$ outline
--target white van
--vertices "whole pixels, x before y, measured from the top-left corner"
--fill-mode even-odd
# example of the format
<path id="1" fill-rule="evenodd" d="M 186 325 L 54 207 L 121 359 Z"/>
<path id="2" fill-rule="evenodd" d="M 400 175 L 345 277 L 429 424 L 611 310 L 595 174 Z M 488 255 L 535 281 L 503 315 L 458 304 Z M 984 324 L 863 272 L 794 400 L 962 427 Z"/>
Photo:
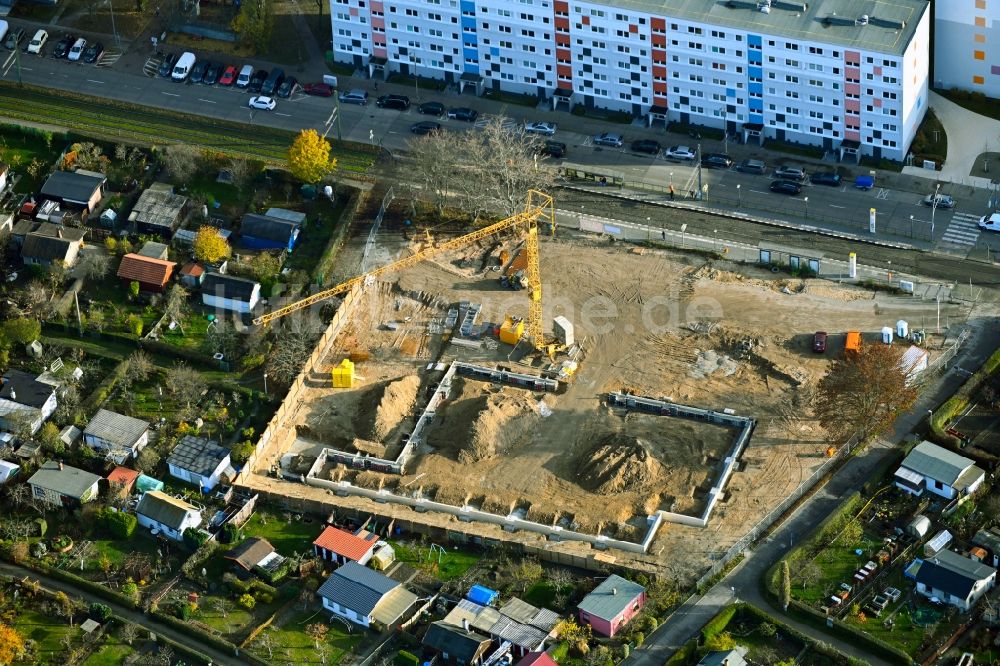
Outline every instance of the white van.
<path id="1" fill-rule="evenodd" d="M 0 42 L 2 42 L 6 37 L 9 30 L 9 23 L 5 20 L 0 20 Z"/>
<path id="2" fill-rule="evenodd" d="M 27 53 L 34 54 L 41 54 L 42 49 L 47 41 L 48 37 L 48 33 L 43 29 L 39 29 L 34 35 L 27 48 Z"/>
<path id="3" fill-rule="evenodd" d="M 237 88 L 246 88 L 249 84 L 255 70 L 252 65 L 247 64 L 242 67 L 239 73 L 235 84 Z"/>
<path id="4" fill-rule="evenodd" d="M 194 54 L 190 52 L 184 52 L 177 61 L 172 72 L 171 77 L 174 81 L 184 81 L 189 75 L 196 62 L 196 58 Z"/>

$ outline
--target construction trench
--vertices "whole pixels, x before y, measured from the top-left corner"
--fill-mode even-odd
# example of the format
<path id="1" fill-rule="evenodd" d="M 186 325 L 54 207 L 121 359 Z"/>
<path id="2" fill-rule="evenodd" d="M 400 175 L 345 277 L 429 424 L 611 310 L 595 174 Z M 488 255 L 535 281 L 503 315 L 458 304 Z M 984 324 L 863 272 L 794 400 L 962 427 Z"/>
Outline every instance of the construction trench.
<path id="1" fill-rule="evenodd" d="M 838 353 L 838 333 L 849 328 L 878 332 L 887 321 L 908 319 L 916 329 L 936 305 L 823 281 L 783 278 L 754 267 L 707 263 L 699 257 L 633 248 L 568 234 L 541 245 L 547 328 L 558 314 L 573 322 L 583 352 L 574 375 L 558 380 L 552 362 L 497 340 L 496 331 L 507 315 L 525 316 L 525 292 L 502 286 L 483 255 L 496 247 L 483 245 L 425 262 L 363 288 L 351 302 L 327 350 L 305 374 L 307 381 L 282 411 L 273 437 L 242 482 L 269 495 L 357 515 L 377 515 L 454 538 L 517 544 L 555 557 L 610 553 L 624 566 L 667 568 L 673 575 L 694 577 L 826 461 L 827 439 L 808 411 L 816 384 Z M 345 359 L 354 359 L 359 380 L 351 388 L 333 388 L 329 372 Z M 830 332 L 830 351 L 814 355 L 809 346 L 815 329 Z M 478 305 L 472 324 L 456 310 Z"/>

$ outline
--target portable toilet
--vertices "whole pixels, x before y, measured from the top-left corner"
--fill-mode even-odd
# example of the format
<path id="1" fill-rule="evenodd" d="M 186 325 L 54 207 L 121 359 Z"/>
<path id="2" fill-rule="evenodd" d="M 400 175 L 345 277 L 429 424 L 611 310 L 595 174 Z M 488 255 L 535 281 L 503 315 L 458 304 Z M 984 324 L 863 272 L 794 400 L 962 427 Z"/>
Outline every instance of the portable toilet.
<path id="1" fill-rule="evenodd" d="M 332 380 L 334 388 L 352 388 L 353 386 L 355 377 L 354 372 L 354 364 L 350 360 L 345 358 L 340 364 L 332 369 Z"/>
<path id="2" fill-rule="evenodd" d="M 891 344 L 893 340 L 893 329 L 887 326 L 882 328 L 881 334 L 882 342 L 885 344 Z"/>
<path id="3" fill-rule="evenodd" d="M 908 336 L 908 322 L 904 320 L 899 320 L 896 324 L 896 336 L 900 338 L 906 339 Z"/>

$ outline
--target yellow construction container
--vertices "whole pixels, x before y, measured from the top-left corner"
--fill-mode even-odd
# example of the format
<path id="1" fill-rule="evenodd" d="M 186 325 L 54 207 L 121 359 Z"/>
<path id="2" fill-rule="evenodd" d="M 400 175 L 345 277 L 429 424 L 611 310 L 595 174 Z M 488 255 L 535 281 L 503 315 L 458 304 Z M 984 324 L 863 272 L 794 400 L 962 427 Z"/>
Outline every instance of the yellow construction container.
<path id="1" fill-rule="evenodd" d="M 524 333 L 525 326 L 523 320 L 507 316 L 504 322 L 500 327 L 499 336 L 500 341 L 507 344 L 516 345 L 521 339 Z"/>
<path id="2" fill-rule="evenodd" d="M 344 358 L 340 364 L 332 369 L 332 377 L 333 387 L 338 388 L 352 388 L 355 380 L 354 368 L 354 364 L 351 360 Z"/>

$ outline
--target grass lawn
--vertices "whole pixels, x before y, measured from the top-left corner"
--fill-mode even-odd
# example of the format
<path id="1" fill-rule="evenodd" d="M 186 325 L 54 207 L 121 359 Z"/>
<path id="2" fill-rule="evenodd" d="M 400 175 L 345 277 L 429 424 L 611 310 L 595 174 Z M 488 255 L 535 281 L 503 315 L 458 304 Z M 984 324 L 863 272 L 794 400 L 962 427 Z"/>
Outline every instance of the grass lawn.
<path id="1" fill-rule="evenodd" d="M 244 532 L 247 537 L 257 536 L 267 539 L 281 555 L 290 556 L 297 552 L 311 550 L 311 543 L 319 534 L 321 530 L 319 524 L 314 522 L 307 523 L 302 519 L 286 522 L 283 516 L 264 512 L 255 512 L 244 527 Z"/>
<path id="2" fill-rule="evenodd" d="M 293 614 L 271 633 L 275 643 L 274 652 L 276 658 L 280 658 L 284 663 L 299 664 L 320 664 L 321 660 L 313 640 L 305 632 L 305 626 L 314 623 L 325 623 L 326 613 L 310 609 Z M 329 630 L 325 642 L 330 652 L 326 664 L 330 666 L 335 666 L 345 661 L 367 637 L 367 633 L 360 627 L 356 627 L 350 634 L 344 625 L 338 622 L 327 624 Z M 259 655 L 262 652 L 258 646 L 255 650 Z"/>
<path id="3" fill-rule="evenodd" d="M 164 342 L 178 347 L 198 350 L 202 345 L 210 322 L 204 314 L 199 312 L 193 312 L 183 323 L 183 333 L 180 325 L 171 330 L 169 328 L 169 322 L 165 322 L 159 333 L 159 339 Z"/>
<path id="4" fill-rule="evenodd" d="M 110 538 L 90 539 L 92 543 L 91 558 L 87 568 L 97 571 L 99 558 L 104 554 L 111 561 L 114 566 L 120 566 L 124 559 L 131 553 L 141 553 L 151 556 L 155 562 L 160 557 L 157 553 L 157 543 L 151 538 L 146 535 L 148 531 L 138 526 L 131 539 L 124 541 Z"/>
<path id="5" fill-rule="evenodd" d="M 986 96 L 980 93 L 969 92 L 957 90 L 948 90 L 937 88 L 935 91 L 955 103 L 973 112 L 995 119 L 1000 119 L 1000 105 L 997 104 L 997 100 Z"/>
<path id="6" fill-rule="evenodd" d="M 911 149 L 916 158 L 914 164 L 918 165 L 925 159 L 943 162 L 947 155 L 947 136 L 943 126 L 932 109 L 928 110 L 915 135 Z"/>
<path id="7" fill-rule="evenodd" d="M 877 551 L 881 543 L 865 536 L 859 544 L 849 546 L 837 544 L 826 548 L 817 555 L 814 561 L 819 565 L 823 572 L 822 577 L 815 583 L 804 588 L 800 584 L 793 582 L 792 589 L 792 596 L 800 601 L 810 604 L 824 600 L 835 592 L 841 582 L 854 582 L 853 577 L 855 571 L 870 559 L 868 553 Z M 863 552 L 862 556 L 855 555 L 855 548 L 861 548 Z"/>
<path id="8" fill-rule="evenodd" d="M 217 181 L 218 172 L 212 171 L 211 173 L 201 174 L 189 181 L 186 187 L 180 188 L 187 196 L 206 200 L 211 212 L 213 208 L 213 202 L 217 202 L 229 213 L 234 215 L 240 213 L 247 203 L 247 199 L 241 197 L 238 189 L 232 184 Z"/>
<path id="9" fill-rule="evenodd" d="M 538 607 L 542 607 L 555 610 L 554 601 L 558 591 L 556 587 L 550 582 L 546 580 L 542 580 L 532 585 L 525 593 L 522 598 L 529 603 Z M 567 585 L 562 588 L 563 595 L 568 597 L 573 589 L 573 585 Z"/>
<path id="10" fill-rule="evenodd" d="M 20 179 L 15 187 L 15 191 L 19 193 L 34 193 L 38 191 L 48 175 L 45 169 L 37 178 L 33 178 L 27 171 L 27 166 L 36 158 L 47 165 L 51 165 L 59 155 L 59 149 L 55 147 L 49 147 L 38 137 L 28 136 L 9 126 L 0 126 L 0 160 L 12 166 L 13 170 L 20 175 Z M 55 145 L 59 140 L 52 140 Z"/>
<path id="11" fill-rule="evenodd" d="M 65 664 L 65 647 L 62 642 L 64 637 L 70 635 L 75 641 L 82 633 L 79 627 L 71 627 L 61 619 L 51 618 L 32 610 L 25 609 L 18 612 L 14 620 L 14 626 L 24 638 L 34 640 L 36 644 L 36 658 L 33 663 L 42 664 Z"/>
<path id="12" fill-rule="evenodd" d="M 341 222 L 341 217 L 345 208 L 320 196 L 312 205 L 308 213 L 308 220 L 293 251 L 288 257 L 285 263 L 286 267 L 292 270 L 302 270 L 312 274 L 317 268 L 334 232 Z"/>
<path id="13" fill-rule="evenodd" d="M 114 637 L 106 635 L 103 639 L 102 646 L 88 657 L 83 663 L 84 666 L 118 666 L 124 663 L 125 659 L 133 653 L 133 648 Z"/>
<path id="14" fill-rule="evenodd" d="M 212 600 L 218 597 L 205 595 L 199 599 L 199 609 L 194 618 L 218 631 L 224 636 L 228 636 L 232 634 L 242 634 L 243 630 L 255 622 L 253 613 L 241 607 L 234 600 L 229 600 L 226 618 L 213 606 Z"/>
<path id="15" fill-rule="evenodd" d="M 395 551 L 396 559 L 405 562 L 430 574 L 445 582 L 460 578 L 481 559 L 481 555 L 457 550 L 451 550 L 442 555 L 437 552 L 431 554 L 427 548 L 423 548 L 413 543 L 391 542 Z"/>

